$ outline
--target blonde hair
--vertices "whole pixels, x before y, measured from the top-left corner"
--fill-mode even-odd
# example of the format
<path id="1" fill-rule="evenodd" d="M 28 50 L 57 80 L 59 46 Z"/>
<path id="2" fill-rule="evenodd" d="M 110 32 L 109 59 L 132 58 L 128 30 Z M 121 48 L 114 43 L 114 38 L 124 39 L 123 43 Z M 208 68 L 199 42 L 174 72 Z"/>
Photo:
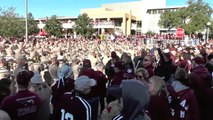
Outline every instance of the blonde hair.
<path id="1" fill-rule="evenodd" d="M 149 94 L 154 95 L 162 95 L 167 96 L 168 95 L 168 91 L 167 90 L 165 80 L 164 82 L 163 78 L 156 76 L 151 76 L 153 77 L 149 78 L 149 82 L 151 80 L 153 83 L 155 88 L 153 92 Z"/>

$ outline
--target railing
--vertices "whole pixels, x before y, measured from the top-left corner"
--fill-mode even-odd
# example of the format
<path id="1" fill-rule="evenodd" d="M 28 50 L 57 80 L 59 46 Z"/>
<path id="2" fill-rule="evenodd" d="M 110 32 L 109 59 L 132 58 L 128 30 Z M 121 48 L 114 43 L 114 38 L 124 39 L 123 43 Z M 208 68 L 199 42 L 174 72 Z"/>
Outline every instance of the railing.
<path id="1" fill-rule="evenodd" d="M 110 21 L 95 21 L 97 22 L 92 22 L 92 23 L 95 29 L 96 28 L 114 28 L 115 25 L 114 22 Z"/>

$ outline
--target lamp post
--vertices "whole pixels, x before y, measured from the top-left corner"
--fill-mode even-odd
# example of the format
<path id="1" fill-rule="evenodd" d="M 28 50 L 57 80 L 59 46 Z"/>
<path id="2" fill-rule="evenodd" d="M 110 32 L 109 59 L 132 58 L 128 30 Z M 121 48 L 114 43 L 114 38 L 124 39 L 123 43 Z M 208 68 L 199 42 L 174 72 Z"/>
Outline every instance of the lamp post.
<path id="1" fill-rule="evenodd" d="M 208 44 L 209 36 L 209 28 L 211 24 L 211 22 L 207 22 L 207 41 L 206 41 Z"/>
<path id="2" fill-rule="evenodd" d="M 24 12 L 26 12 L 25 23 L 25 35 L 27 43 L 28 41 L 28 0 L 25 0 L 25 7 L 26 11 Z"/>

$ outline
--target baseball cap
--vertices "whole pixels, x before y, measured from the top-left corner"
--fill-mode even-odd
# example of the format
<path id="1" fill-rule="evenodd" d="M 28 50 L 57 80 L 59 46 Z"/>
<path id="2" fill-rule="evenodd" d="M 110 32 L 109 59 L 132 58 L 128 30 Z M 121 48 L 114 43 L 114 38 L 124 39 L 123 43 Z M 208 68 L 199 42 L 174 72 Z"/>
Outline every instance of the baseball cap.
<path id="1" fill-rule="evenodd" d="M 27 86 L 34 74 L 32 71 L 22 71 L 18 73 L 16 80 L 18 85 L 25 86 Z"/>
<path id="2" fill-rule="evenodd" d="M 90 79 L 89 77 L 83 75 L 81 76 L 80 76 L 76 79 L 74 83 L 75 87 L 76 90 L 81 91 L 82 91 L 96 85 L 97 84 L 95 80 L 94 79 Z"/>
<path id="3" fill-rule="evenodd" d="M 195 57 L 192 61 L 193 61 L 197 64 L 204 64 L 205 62 L 203 58 L 199 56 Z"/>
<path id="4" fill-rule="evenodd" d="M 38 84 L 39 83 L 43 83 L 42 78 L 42 76 L 38 73 L 34 73 L 34 75 L 31 79 L 31 83 Z"/>
<path id="5" fill-rule="evenodd" d="M 64 78 L 64 77 L 67 78 L 70 76 L 73 71 L 71 67 L 67 65 L 64 65 L 58 70 L 57 75 L 59 79 Z"/>

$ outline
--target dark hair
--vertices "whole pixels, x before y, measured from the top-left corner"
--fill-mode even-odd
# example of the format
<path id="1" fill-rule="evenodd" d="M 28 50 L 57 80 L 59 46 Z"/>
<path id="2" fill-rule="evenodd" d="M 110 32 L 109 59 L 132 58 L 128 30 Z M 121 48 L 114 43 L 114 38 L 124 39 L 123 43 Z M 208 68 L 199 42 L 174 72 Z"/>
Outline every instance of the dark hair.
<path id="1" fill-rule="evenodd" d="M 209 54 L 207 58 L 209 60 L 211 60 L 213 58 L 213 54 Z"/>
<path id="2" fill-rule="evenodd" d="M 10 79 L 6 78 L 2 78 L 0 81 L 0 87 L 6 87 L 10 86 L 10 85 L 12 82 Z"/>
<path id="3" fill-rule="evenodd" d="M 175 74 L 175 80 L 176 80 L 182 83 L 183 84 L 188 86 L 188 74 L 185 69 L 181 68 L 177 68 Z"/>

